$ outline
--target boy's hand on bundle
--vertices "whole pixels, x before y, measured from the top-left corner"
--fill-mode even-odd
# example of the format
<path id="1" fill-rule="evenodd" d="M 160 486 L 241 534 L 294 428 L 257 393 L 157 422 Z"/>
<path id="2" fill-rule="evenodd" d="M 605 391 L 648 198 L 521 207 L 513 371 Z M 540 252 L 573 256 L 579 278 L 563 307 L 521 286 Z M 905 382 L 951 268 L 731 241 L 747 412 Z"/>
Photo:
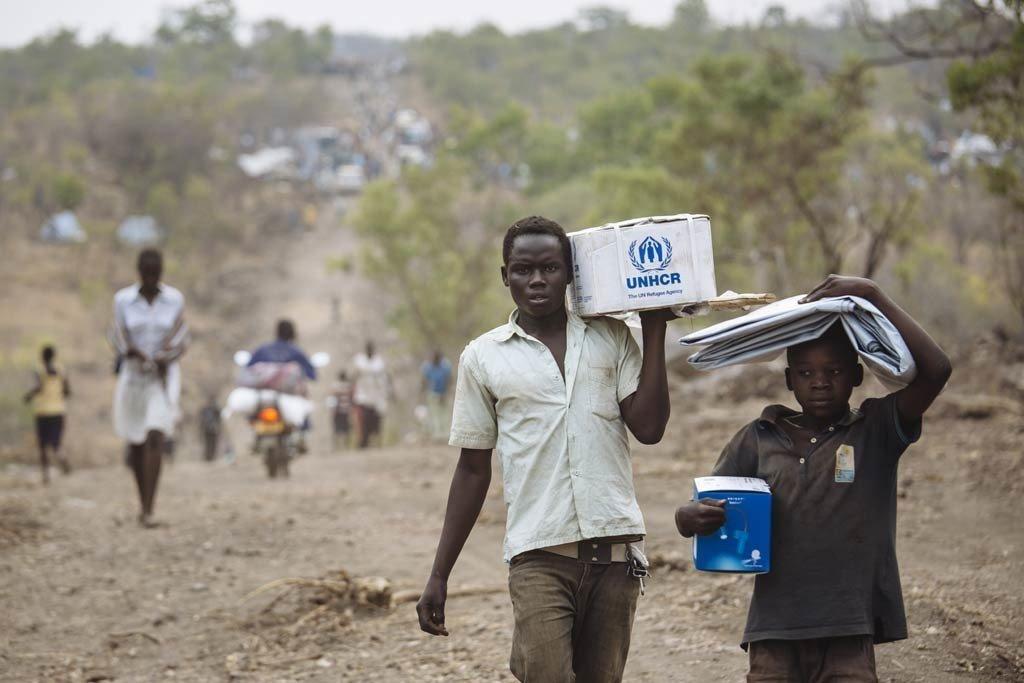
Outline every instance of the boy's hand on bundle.
<path id="1" fill-rule="evenodd" d="M 679 507 L 674 515 L 677 529 L 682 536 L 689 538 L 695 534 L 705 536 L 713 533 L 725 523 L 726 519 L 725 507 L 727 500 L 703 499 L 699 501 L 691 501 Z"/>
<path id="2" fill-rule="evenodd" d="M 878 285 L 872 280 L 866 278 L 842 276 L 833 274 L 826 278 L 801 299 L 799 303 L 809 303 L 823 298 L 845 296 L 855 296 L 870 300 L 880 292 Z"/>

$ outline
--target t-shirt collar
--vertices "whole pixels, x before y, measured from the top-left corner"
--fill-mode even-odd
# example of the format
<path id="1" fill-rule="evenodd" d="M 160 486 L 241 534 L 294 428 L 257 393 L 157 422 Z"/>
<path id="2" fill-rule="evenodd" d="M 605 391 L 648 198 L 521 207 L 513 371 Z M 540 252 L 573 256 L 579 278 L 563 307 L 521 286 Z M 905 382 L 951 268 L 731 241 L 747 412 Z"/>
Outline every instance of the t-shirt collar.
<path id="1" fill-rule="evenodd" d="M 800 414 L 799 412 L 783 405 L 775 404 L 766 407 L 758 419 L 758 424 L 770 424 L 778 426 L 780 421 L 786 418 L 792 417 Z M 836 426 L 848 426 L 858 421 L 864 417 L 860 409 L 850 408 L 842 418 L 835 423 Z"/>

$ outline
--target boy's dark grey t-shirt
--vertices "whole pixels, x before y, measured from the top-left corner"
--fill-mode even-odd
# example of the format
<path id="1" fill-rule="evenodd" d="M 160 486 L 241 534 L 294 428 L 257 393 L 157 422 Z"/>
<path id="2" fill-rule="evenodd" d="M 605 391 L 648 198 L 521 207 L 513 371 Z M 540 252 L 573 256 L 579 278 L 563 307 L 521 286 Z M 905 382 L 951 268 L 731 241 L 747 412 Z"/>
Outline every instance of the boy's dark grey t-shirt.
<path id="1" fill-rule="evenodd" d="M 767 481 L 773 494 L 771 573 L 757 576 L 742 643 L 773 639 L 791 640 L 871 634 L 876 644 L 908 637 L 895 549 L 897 467 L 901 454 L 920 436 L 921 422 L 901 425 L 894 394 L 881 399 L 869 399 L 808 443 L 794 444 L 779 422 L 798 413 L 779 404 L 766 407 L 760 418 L 741 429 L 724 449 L 714 469 L 714 475 L 759 477 Z"/>

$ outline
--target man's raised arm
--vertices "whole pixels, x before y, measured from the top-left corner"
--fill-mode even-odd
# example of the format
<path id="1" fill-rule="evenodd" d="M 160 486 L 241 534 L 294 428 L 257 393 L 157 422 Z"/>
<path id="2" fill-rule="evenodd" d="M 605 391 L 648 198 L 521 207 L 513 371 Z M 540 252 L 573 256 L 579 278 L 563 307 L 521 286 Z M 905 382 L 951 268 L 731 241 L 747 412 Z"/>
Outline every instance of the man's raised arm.
<path id="1" fill-rule="evenodd" d="M 643 358 L 637 390 L 620 402 L 620 412 L 628 428 L 642 444 L 657 444 L 664 434 L 670 413 L 670 404 L 666 372 L 665 345 L 667 321 L 677 318 L 668 308 L 641 312 L 643 344 Z"/>

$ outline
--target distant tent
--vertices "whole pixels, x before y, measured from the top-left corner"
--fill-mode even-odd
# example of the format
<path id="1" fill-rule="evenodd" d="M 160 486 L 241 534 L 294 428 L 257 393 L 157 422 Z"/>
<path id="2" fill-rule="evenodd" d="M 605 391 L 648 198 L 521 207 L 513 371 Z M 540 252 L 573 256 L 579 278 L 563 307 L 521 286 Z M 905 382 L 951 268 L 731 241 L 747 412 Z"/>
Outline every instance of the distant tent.
<path id="1" fill-rule="evenodd" d="M 238 156 L 238 164 L 242 171 L 250 177 L 260 177 L 268 175 L 286 175 L 292 171 L 296 158 L 295 152 L 289 147 L 267 147 L 250 154 Z"/>
<path id="2" fill-rule="evenodd" d="M 41 240 L 56 243 L 84 243 L 87 239 L 87 235 L 73 212 L 66 210 L 53 215 L 42 225 L 39 235 Z"/>
<path id="3" fill-rule="evenodd" d="M 147 246 L 162 242 L 166 233 L 152 216 L 144 215 L 132 215 L 125 218 L 117 230 L 117 238 L 123 244 L 133 246 Z"/>

